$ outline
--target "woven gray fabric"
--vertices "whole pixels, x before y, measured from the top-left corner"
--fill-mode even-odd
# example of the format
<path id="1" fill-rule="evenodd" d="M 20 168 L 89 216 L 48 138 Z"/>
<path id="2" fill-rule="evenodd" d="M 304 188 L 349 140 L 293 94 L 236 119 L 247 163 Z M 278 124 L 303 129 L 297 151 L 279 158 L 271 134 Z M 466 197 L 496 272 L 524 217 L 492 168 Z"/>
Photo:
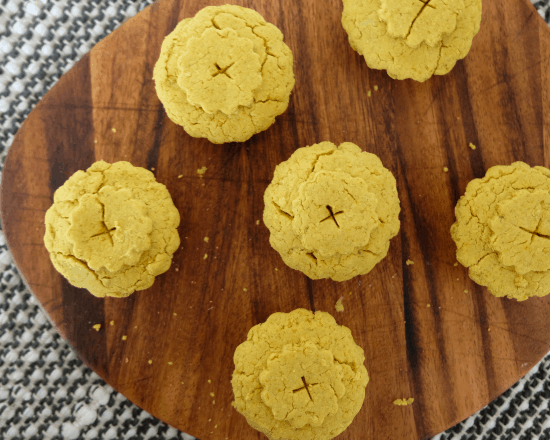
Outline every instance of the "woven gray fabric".
<path id="1" fill-rule="evenodd" d="M 0 439 L 176 439 L 189 440 L 193 438 L 164 424 L 138 408 L 106 384 L 80 361 L 72 349 L 55 331 L 22 281 L 13 263 L 3 235 L 0 230 Z M 127 19 L 150 4 L 153 0 L 0 0 L 0 164 L 4 163 L 7 152 L 19 127 L 27 115 L 46 92 L 84 54 Z M 443 434 L 436 436 L 433 440 L 494 439 L 550 439 L 550 355 L 547 355 L 528 375 L 486 408 Z M 532 1 L 543 18 L 550 23 L 550 0 Z"/>

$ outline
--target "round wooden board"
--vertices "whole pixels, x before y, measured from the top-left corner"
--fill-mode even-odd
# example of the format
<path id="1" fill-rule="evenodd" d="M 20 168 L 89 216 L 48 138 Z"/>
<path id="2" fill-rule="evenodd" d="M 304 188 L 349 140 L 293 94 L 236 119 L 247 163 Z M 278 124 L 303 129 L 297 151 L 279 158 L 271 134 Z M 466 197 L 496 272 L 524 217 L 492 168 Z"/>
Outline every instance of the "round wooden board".
<path id="1" fill-rule="evenodd" d="M 474 413 L 516 382 L 550 349 L 550 297 L 522 302 L 496 298 L 469 280 L 465 268 L 455 266 L 455 247 L 448 230 L 454 221 L 454 205 L 471 179 L 483 176 L 488 167 L 519 161 L 550 167 L 550 31 L 527 0 L 485 0 L 482 27 L 467 58 L 445 77 L 435 77 L 424 83 L 392 80 L 383 72 L 368 69 L 360 56 L 352 50 L 340 22 L 342 5 L 338 0 L 257 1 L 243 0 L 236 3 L 255 9 L 281 29 L 294 54 L 296 83 L 287 112 L 279 117 L 273 127 L 242 144 L 217 145 L 191 137 L 169 120 L 155 93 L 152 73 L 163 39 L 179 21 L 211 3 L 201 0 L 161 0 L 138 15 L 95 47 L 40 102 L 21 128 L 10 150 L 2 181 L 2 221 L 8 242 L 21 273 L 61 334 L 75 347 L 81 358 L 115 389 L 158 418 L 203 440 L 261 438 L 232 407 L 231 379 L 234 348 L 245 339 L 249 329 L 277 311 L 288 312 L 298 307 L 331 312 L 340 324 L 348 326 L 365 352 L 370 379 L 363 408 L 341 439 L 423 439 L 436 434 Z M 326 140 L 338 143 L 348 140 L 379 156 L 396 177 L 402 210 L 400 234 L 392 240 L 389 255 L 369 274 L 346 282 L 314 281 L 287 267 L 268 243 L 269 234 L 262 222 L 263 194 L 277 164 L 289 157 L 296 148 Z M 99 299 L 68 284 L 52 267 L 43 243 L 45 210 L 51 205 L 53 193 L 71 174 L 101 159 L 111 162 L 123 160 L 151 169 L 168 188 L 181 215 L 181 247 L 175 254 L 171 270 L 158 278 L 153 287 L 124 299 Z M 400 408 L 391 402 L 401 397 L 414 397 L 414 405 Z M 344 313 L 335 313 L 334 304 L 343 297 Z M 196 171 L 203 166 L 209 168 L 202 179 Z M 101 322 L 99 333 L 91 327 Z"/>

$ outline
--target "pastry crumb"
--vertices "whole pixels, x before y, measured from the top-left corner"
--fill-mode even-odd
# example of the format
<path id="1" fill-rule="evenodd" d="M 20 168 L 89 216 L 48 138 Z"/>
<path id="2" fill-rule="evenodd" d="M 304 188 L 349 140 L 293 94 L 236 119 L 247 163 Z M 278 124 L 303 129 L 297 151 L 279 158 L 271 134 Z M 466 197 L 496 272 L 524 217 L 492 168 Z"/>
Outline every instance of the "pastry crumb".
<path id="1" fill-rule="evenodd" d="M 375 92 L 376 91 L 378 91 L 378 87 L 376 84 L 374 87 Z"/>
<path id="2" fill-rule="evenodd" d="M 96 324 L 92 326 L 96 331 L 99 331 L 101 327 L 101 324 Z"/>
<path id="3" fill-rule="evenodd" d="M 207 167 L 205 166 L 201 167 L 203 168 L 197 169 L 197 173 L 198 173 L 200 178 L 202 178 L 206 171 L 207 171 Z"/>
<path id="4" fill-rule="evenodd" d="M 260 220 L 256 220 L 256 225 L 259 225 L 260 224 Z"/>
<path id="5" fill-rule="evenodd" d="M 470 149 L 475 150 L 476 148 L 476 147 L 473 143 L 469 143 L 469 148 L 472 148 Z"/>
<path id="6" fill-rule="evenodd" d="M 207 244 L 209 241 L 209 237 L 204 237 L 204 240 Z"/>
<path id="7" fill-rule="evenodd" d="M 427 306 L 428 308 L 432 306 L 428 303 Z"/>
<path id="8" fill-rule="evenodd" d="M 148 363 L 151 364 L 152 364 L 152 360 L 148 360 Z"/>
<path id="9" fill-rule="evenodd" d="M 406 265 L 408 266 L 409 265 L 414 265 L 414 261 L 413 261 L 409 259 L 406 261 Z"/>
<path id="10" fill-rule="evenodd" d="M 177 313 L 174 312 L 173 315 L 176 316 L 177 316 Z"/>
<path id="11" fill-rule="evenodd" d="M 342 312 L 344 311 L 344 307 L 342 303 L 342 298 L 341 298 L 336 302 L 335 307 L 336 311 L 338 312 Z"/>
<path id="12" fill-rule="evenodd" d="M 372 96 L 372 92 L 370 90 L 367 92 L 367 96 L 370 97 Z"/>
<path id="13" fill-rule="evenodd" d="M 401 406 L 406 406 L 411 404 L 414 402 L 414 398 L 410 398 L 408 399 L 402 398 L 404 399 L 396 399 L 393 403 L 394 405 Z"/>
<path id="14" fill-rule="evenodd" d="M 448 172 L 450 170 L 446 167 L 444 167 L 443 170 L 444 172 Z"/>
<path id="15" fill-rule="evenodd" d="M 178 179 L 180 179 L 184 176 L 180 174 L 179 176 L 178 174 Z"/>
<path id="16" fill-rule="evenodd" d="M 454 265 L 455 267 L 458 266 L 458 263 L 455 262 Z"/>
<path id="17" fill-rule="evenodd" d="M 464 290 L 464 293 L 468 293 L 468 290 Z"/>
<path id="18" fill-rule="evenodd" d="M 111 320 L 110 323 L 111 326 L 115 325 L 114 324 L 114 320 Z"/>
<path id="19" fill-rule="evenodd" d="M 127 364 L 129 361 L 129 359 L 127 358 L 125 360 Z"/>
<path id="20" fill-rule="evenodd" d="M 488 328 L 489 333 L 491 330 L 491 328 Z"/>
<path id="21" fill-rule="evenodd" d="M 211 380 L 207 380 L 207 381 L 210 385 L 211 381 Z"/>
<path id="22" fill-rule="evenodd" d="M 123 335 L 122 338 L 122 340 L 125 340 L 123 341 L 127 340 L 127 335 Z"/>
<path id="23" fill-rule="evenodd" d="M 208 254 L 206 253 L 205 252 L 203 259 L 207 259 L 208 258 Z"/>
<path id="24" fill-rule="evenodd" d="M 112 132 L 115 133 L 116 133 L 116 128 L 112 128 Z"/>
<path id="25" fill-rule="evenodd" d="M 246 292 L 247 292 L 247 288 L 243 288 L 243 291 Z"/>
<path id="26" fill-rule="evenodd" d="M 215 394 L 214 393 L 210 393 L 211 398 L 212 397 L 215 397 Z"/>
<path id="27" fill-rule="evenodd" d="M 173 362 L 169 362 L 171 361 L 167 362 L 169 366 L 173 365 Z"/>

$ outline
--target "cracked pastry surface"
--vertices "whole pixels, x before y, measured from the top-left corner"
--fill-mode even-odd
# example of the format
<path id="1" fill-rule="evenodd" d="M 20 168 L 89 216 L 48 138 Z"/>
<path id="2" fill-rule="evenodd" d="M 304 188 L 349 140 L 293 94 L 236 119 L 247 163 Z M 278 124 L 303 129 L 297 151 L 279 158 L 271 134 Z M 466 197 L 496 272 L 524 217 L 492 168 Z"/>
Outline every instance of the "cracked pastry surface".
<path id="1" fill-rule="evenodd" d="M 509 166 L 496 166 L 489 169 L 484 178 L 472 180 L 468 185 L 465 193 L 458 202 L 455 211 L 457 221 L 451 226 L 451 235 L 457 246 L 457 260 L 469 269 L 470 278 L 478 284 L 487 287 L 492 294 L 498 297 L 506 296 L 522 301 L 534 296 L 544 296 L 550 293 L 550 170 L 539 166 L 533 168 L 522 162 L 516 162 Z"/>
<path id="2" fill-rule="evenodd" d="M 157 93 L 171 120 L 180 125 L 193 137 L 204 137 L 217 144 L 229 142 L 244 142 L 253 135 L 269 128 L 274 123 L 275 117 L 287 110 L 290 94 L 294 86 L 293 62 L 292 53 L 283 40 L 283 36 L 279 29 L 266 21 L 255 10 L 231 5 L 205 7 L 194 17 L 183 20 L 165 39 L 153 75 Z"/>
<path id="3" fill-rule="evenodd" d="M 237 347 L 234 356 L 235 369 L 233 373 L 232 384 L 235 399 L 233 406 L 244 415 L 251 426 L 267 435 L 270 440 L 329 440 L 341 433 L 349 426 L 361 408 L 365 397 L 365 389 L 369 379 L 364 363 L 364 351 L 354 341 L 351 332 L 347 327 L 339 326 L 330 314 L 323 312 L 313 312 L 303 309 L 298 309 L 288 313 L 273 313 L 265 323 L 251 327 L 246 341 Z"/>
<path id="4" fill-rule="evenodd" d="M 74 286 L 85 288 L 98 297 L 126 297 L 135 291 L 149 288 L 157 276 L 167 271 L 171 265 L 172 255 L 179 246 L 180 240 L 177 230 L 180 220 L 179 214 L 166 187 L 156 181 L 152 172 L 123 161 L 112 164 L 100 161 L 93 164 L 86 172 L 77 170 L 54 194 L 54 203 L 48 210 L 45 217 L 46 229 L 44 240 L 52 262 L 56 269 Z"/>
<path id="5" fill-rule="evenodd" d="M 395 79 L 411 78 L 422 83 L 433 75 L 443 75 L 451 71 L 457 60 L 464 58 L 469 52 L 474 36 L 478 33 L 481 20 L 482 0 L 343 0 L 344 6 L 342 24 L 348 34 L 350 45 L 363 57 L 370 68 L 386 70 L 389 76 Z"/>
<path id="6" fill-rule="evenodd" d="M 264 222 L 270 231 L 270 244 L 281 256 L 287 265 L 304 273 L 312 279 L 330 278 L 336 281 L 343 281 L 369 272 L 387 254 L 391 238 L 395 236 L 400 228 L 399 215 L 400 207 L 395 178 L 382 164 L 379 158 L 373 154 L 364 152 L 353 143 L 344 143 L 337 147 L 328 141 L 297 149 L 290 158 L 276 167 L 273 178 L 264 195 Z"/>

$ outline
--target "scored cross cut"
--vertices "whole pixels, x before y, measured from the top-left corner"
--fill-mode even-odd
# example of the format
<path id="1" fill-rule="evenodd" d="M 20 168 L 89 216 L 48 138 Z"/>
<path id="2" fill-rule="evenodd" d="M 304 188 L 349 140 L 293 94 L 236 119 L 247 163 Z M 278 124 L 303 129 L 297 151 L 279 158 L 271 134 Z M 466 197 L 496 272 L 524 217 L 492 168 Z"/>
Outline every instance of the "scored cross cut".
<path id="1" fill-rule="evenodd" d="M 312 384 L 308 384 L 305 379 L 305 377 L 303 377 L 301 378 L 304 384 L 304 386 L 300 388 L 293 390 L 293 394 L 294 393 L 298 392 L 304 389 L 306 390 L 308 394 L 310 399 L 313 401 L 313 400 L 308 387 L 310 386 L 317 385 L 316 383 Z"/>
<path id="2" fill-rule="evenodd" d="M 326 207 L 329 212 L 329 216 L 328 216 L 319 222 L 321 223 L 327 220 L 332 219 L 338 228 L 339 228 L 339 225 L 336 219 L 336 216 L 343 213 L 343 211 L 341 211 L 334 213 L 331 206 L 327 205 Z"/>
<path id="3" fill-rule="evenodd" d="M 116 227 L 109 229 L 105 223 L 105 222 L 102 221 L 102 225 L 104 229 L 104 231 L 94 235 L 89 238 L 92 238 L 106 234 L 108 235 L 112 245 L 114 246 L 114 244 L 111 232 L 117 229 L 116 228 Z"/>
<path id="4" fill-rule="evenodd" d="M 228 78 L 232 79 L 232 78 L 227 71 L 233 64 L 230 65 L 224 68 L 221 68 L 216 62 L 215 65 L 217 72 L 212 75 L 212 77 L 215 77 L 221 74 L 223 74 L 227 76 Z"/>

